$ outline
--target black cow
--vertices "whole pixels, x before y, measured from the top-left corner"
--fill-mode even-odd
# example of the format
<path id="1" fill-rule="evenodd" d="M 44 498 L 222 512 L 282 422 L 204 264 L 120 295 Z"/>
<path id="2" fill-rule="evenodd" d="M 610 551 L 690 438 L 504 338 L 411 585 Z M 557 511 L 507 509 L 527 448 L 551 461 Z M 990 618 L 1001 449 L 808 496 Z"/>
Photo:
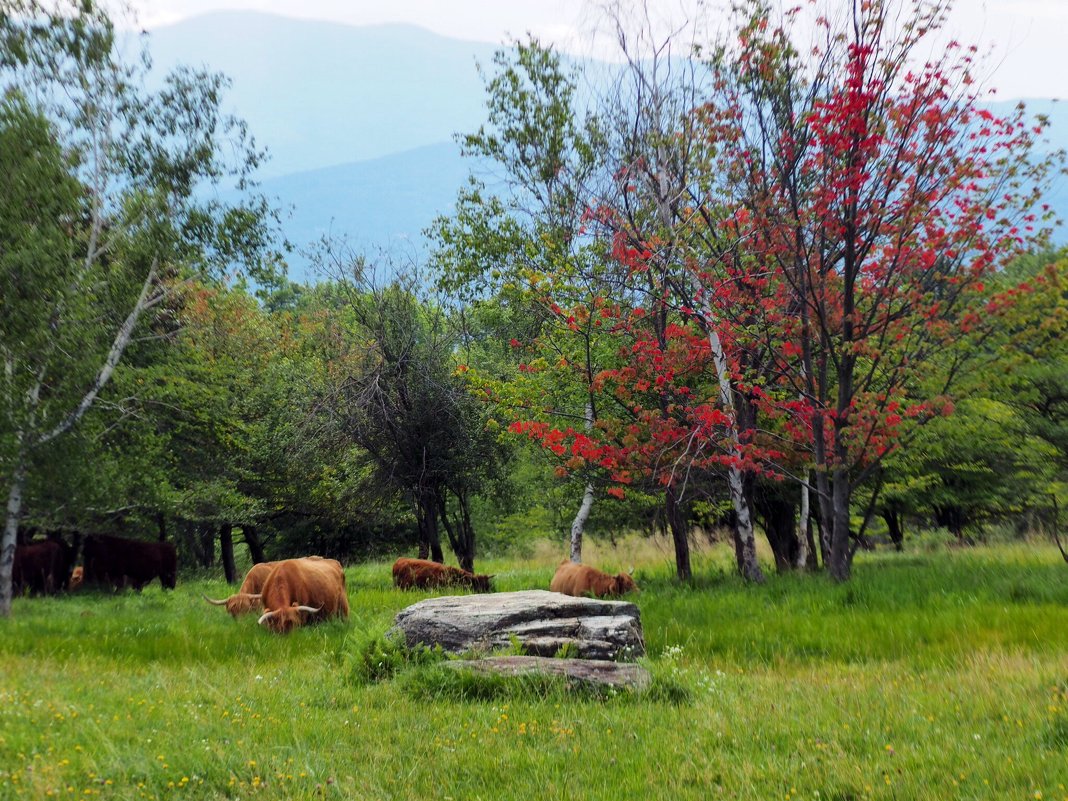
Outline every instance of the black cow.
<path id="1" fill-rule="evenodd" d="M 32 593 L 51 594 L 67 587 L 70 573 L 71 553 L 68 545 L 58 540 L 50 539 L 45 541 L 16 546 L 13 567 L 13 592 L 18 595 L 28 589 Z"/>
<path id="2" fill-rule="evenodd" d="M 176 585 L 177 569 L 177 556 L 175 547 L 172 543 L 150 542 L 103 535 L 88 535 L 84 542 L 84 581 L 88 583 L 107 584 L 117 588 L 131 587 L 139 591 L 158 576 L 164 588 L 174 589 Z"/>

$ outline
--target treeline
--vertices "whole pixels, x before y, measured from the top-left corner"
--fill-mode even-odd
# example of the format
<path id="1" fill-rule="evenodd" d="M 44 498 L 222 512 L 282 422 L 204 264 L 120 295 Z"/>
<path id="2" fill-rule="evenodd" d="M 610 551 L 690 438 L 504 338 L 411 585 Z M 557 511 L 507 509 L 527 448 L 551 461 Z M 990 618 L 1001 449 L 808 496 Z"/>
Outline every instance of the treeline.
<path id="1" fill-rule="evenodd" d="M 175 541 L 184 565 L 232 567 L 233 544 L 246 545 L 252 561 L 307 551 L 351 559 L 410 552 L 471 566 L 480 548 L 523 548 L 540 536 L 565 541 L 587 485 L 593 487 L 592 527 L 606 535 L 671 532 L 663 507 L 667 489 L 630 481 L 621 499 L 607 470 L 577 464 L 573 450 L 530 450 L 526 434 L 508 433 L 532 404 L 471 392 L 472 371 L 520 392 L 523 380 L 543 382 L 544 373 L 531 370 L 521 349 L 494 333 L 502 308 L 480 304 L 455 310 L 424 296 L 412 282 L 394 282 L 379 290 L 351 280 L 327 280 L 291 291 L 276 303 L 263 303 L 244 288 L 188 284 L 173 293 L 162 316 L 170 330 L 135 341 L 93 411 L 29 473 L 21 521 L 22 531 L 105 532 Z M 872 486 L 859 495 L 852 518 L 859 537 L 900 546 L 909 527 L 944 527 L 966 543 L 989 521 L 1006 521 L 1024 531 L 1051 527 L 1068 453 L 1064 393 L 1068 375 L 1068 260 L 1051 255 L 1016 261 L 999 280 L 1009 287 L 1027 287 L 1003 324 L 980 343 L 962 339 L 958 356 L 975 364 L 961 379 L 951 410 L 900 434 L 908 442 L 886 457 Z M 773 474 L 746 478 L 759 533 L 768 538 L 780 569 L 797 568 L 800 498 L 797 483 Z M 721 467 L 689 465 L 679 505 L 685 536 L 730 530 L 735 520 Z M 563 401 L 547 403 L 553 387 L 541 384 L 542 413 L 567 414 Z M 584 431 L 581 402 L 574 403 L 569 428 Z M 818 526 L 812 521 L 809 554 L 819 559 Z M 694 393 L 711 391 L 694 380 Z"/>
<path id="2" fill-rule="evenodd" d="M 912 520 L 945 527 L 964 542 L 984 520 L 1054 524 L 1068 464 L 1068 258 L 1042 251 L 1047 222 L 1038 198 L 1059 161 L 1041 155 L 1043 121 L 993 118 L 971 89 L 972 51 L 949 47 L 938 64 L 908 71 L 941 17 L 934 7 L 894 28 L 884 4 L 860 4 L 840 31 L 824 18 L 809 21 L 822 38 L 812 51 L 793 45 L 801 11 L 779 16 L 758 0 L 737 7 L 728 38 L 697 51 L 623 18 L 614 19 L 626 60 L 613 81 L 589 80 L 533 40 L 501 52 L 487 73 L 487 124 L 461 141 L 480 164 L 451 214 L 428 231 L 433 254 L 421 271 L 372 262 L 328 241 L 318 251 L 323 280 L 309 287 L 286 283 L 276 213 L 247 181 L 262 157 L 241 123 L 222 114 L 223 77 L 181 70 L 149 92 L 144 70 L 122 62 L 112 21 L 89 3 L 49 5 L 3 2 L 0 124 L 0 355 L 4 359 L 0 455 L 6 502 L 0 586 L 6 612 L 14 544 L 34 532 L 123 533 L 174 540 L 184 564 L 210 566 L 218 553 L 230 575 L 235 541 L 245 543 L 253 560 L 310 551 L 347 558 L 409 549 L 438 560 L 449 550 L 470 571 L 481 546 L 507 547 L 543 535 L 569 537 L 572 557 L 580 560 L 584 529 L 663 531 L 673 539 L 678 577 L 691 576 L 690 544 L 695 528 L 729 530 L 743 576 L 762 581 L 755 538 L 767 536 L 779 570 L 823 567 L 840 580 L 877 530 L 899 546 Z M 240 205 L 222 205 L 208 188 L 227 182 L 249 189 Z"/>

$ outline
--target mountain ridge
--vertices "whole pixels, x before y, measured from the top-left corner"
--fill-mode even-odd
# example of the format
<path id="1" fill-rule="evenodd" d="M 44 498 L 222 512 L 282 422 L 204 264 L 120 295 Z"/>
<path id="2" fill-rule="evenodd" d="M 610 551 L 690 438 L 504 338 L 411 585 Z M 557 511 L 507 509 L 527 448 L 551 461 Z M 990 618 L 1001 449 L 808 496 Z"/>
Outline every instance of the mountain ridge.
<path id="1" fill-rule="evenodd" d="M 360 26 L 250 11 L 216 11 L 152 29 L 148 46 L 161 73 L 180 63 L 205 66 L 228 75 L 233 83 L 224 105 L 247 122 L 258 143 L 266 145 L 272 157 L 258 175 L 262 191 L 292 211 L 284 222 L 285 236 L 299 248 L 290 260 L 294 280 L 308 278 L 307 248 L 324 234 L 337 235 L 370 252 L 402 252 L 403 257 L 424 255 L 427 246 L 420 234 L 439 214 L 449 213 L 472 165 L 460 157 L 455 135 L 476 130 L 485 121 L 484 86 L 475 64 L 489 62 L 500 45 L 447 37 L 405 22 Z M 1068 145 L 1068 105 L 1040 98 L 1027 101 L 1031 113 L 1048 114 L 1053 121 L 1051 150 Z M 1062 217 L 1068 217 L 1068 182 L 1063 180 L 1046 196 Z M 993 98 L 987 106 L 1005 114 L 1019 101 Z M 1063 226 L 1054 238 L 1060 243 L 1068 241 Z"/>
<path id="2" fill-rule="evenodd" d="M 228 76 L 233 83 L 226 102 L 246 122 L 258 141 L 267 145 L 272 157 L 261 172 L 264 179 L 301 171 L 371 159 L 446 140 L 456 132 L 477 126 L 483 115 L 483 87 L 475 62 L 490 60 L 497 46 L 447 38 L 415 26 L 401 24 L 359 27 L 248 12 L 216 12 L 152 30 L 149 47 L 160 73 L 180 64 L 205 65 Z"/>

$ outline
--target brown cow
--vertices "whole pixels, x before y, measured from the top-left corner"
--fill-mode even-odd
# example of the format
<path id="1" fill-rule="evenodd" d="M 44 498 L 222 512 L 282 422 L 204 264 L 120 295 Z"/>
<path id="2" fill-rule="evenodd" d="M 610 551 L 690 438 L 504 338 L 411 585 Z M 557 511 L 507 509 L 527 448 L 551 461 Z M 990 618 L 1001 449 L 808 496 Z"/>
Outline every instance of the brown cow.
<path id="1" fill-rule="evenodd" d="M 84 582 L 109 584 L 117 588 L 130 586 L 139 591 L 158 576 L 164 588 L 174 589 L 176 585 L 177 569 L 176 547 L 171 543 L 135 540 L 103 535 L 89 535 L 84 542 Z"/>
<path id="2" fill-rule="evenodd" d="M 333 559 L 307 558 L 278 561 L 264 584 L 261 593 L 264 612 L 257 622 L 278 633 L 287 633 L 296 626 L 333 616 L 348 618 L 349 610 L 343 568 L 339 562 Z"/>
<path id="3" fill-rule="evenodd" d="M 67 585 L 69 569 L 68 552 L 63 543 L 53 539 L 45 541 L 16 546 L 13 565 L 12 588 L 14 594 L 20 594 L 27 589 L 32 593 L 51 594 Z"/>
<path id="4" fill-rule="evenodd" d="M 72 570 L 69 582 L 69 590 L 73 592 L 79 588 L 84 583 L 84 568 L 81 566 L 77 566 Z"/>
<path id="5" fill-rule="evenodd" d="M 588 566 L 565 560 L 558 567 L 550 585 L 551 591 L 573 596 L 591 595 L 600 597 L 621 595 L 638 589 L 631 575 L 624 573 L 613 576 Z"/>
<path id="6" fill-rule="evenodd" d="M 395 585 L 401 589 L 422 588 L 434 588 L 450 586 L 466 586 L 477 592 L 492 592 L 490 581 L 494 576 L 476 574 L 454 567 L 427 560 L 402 557 L 395 561 L 392 570 Z"/>
<path id="7" fill-rule="evenodd" d="M 271 572 L 278 563 L 274 562 L 262 562 L 254 565 L 246 575 L 240 587 L 238 592 L 225 599 L 216 600 L 203 596 L 208 603 L 225 606 L 231 616 L 236 617 L 262 607 L 262 588 Z"/>

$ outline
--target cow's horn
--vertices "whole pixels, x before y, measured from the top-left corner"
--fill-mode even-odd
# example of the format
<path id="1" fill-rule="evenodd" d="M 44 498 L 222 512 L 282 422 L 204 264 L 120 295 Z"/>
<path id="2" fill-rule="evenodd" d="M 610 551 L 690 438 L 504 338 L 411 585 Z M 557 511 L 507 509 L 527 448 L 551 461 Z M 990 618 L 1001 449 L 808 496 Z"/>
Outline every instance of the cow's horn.
<path id="1" fill-rule="evenodd" d="M 263 599 L 262 598 L 262 593 L 254 594 L 246 593 L 245 595 L 250 599 L 259 600 Z"/>
<path id="2" fill-rule="evenodd" d="M 278 610 L 274 610 L 265 612 L 257 621 L 259 625 L 263 624 L 270 618 L 276 614 Z"/>
<path id="3" fill-rule="evenodd" d="M 636 568 L 632 565 L 627 572 L 629 576 L 630 575 L 633 576 L 635 569 Z"/>
<path id="4" fill-rule="evenodd" d="M 209 598 L 205 593 L 202 597 L 210 604 L 217 605 L 224 605 L 227 603 L 227 599 L 217 600 Z"/>
<path id="5" fill-rule="evenodd" d="M 311 613 L 316 613 L 320 611 L 324 607 L 313 607 L 304 605 L 300 605 L 295 607 L 300 611 Z"/>

